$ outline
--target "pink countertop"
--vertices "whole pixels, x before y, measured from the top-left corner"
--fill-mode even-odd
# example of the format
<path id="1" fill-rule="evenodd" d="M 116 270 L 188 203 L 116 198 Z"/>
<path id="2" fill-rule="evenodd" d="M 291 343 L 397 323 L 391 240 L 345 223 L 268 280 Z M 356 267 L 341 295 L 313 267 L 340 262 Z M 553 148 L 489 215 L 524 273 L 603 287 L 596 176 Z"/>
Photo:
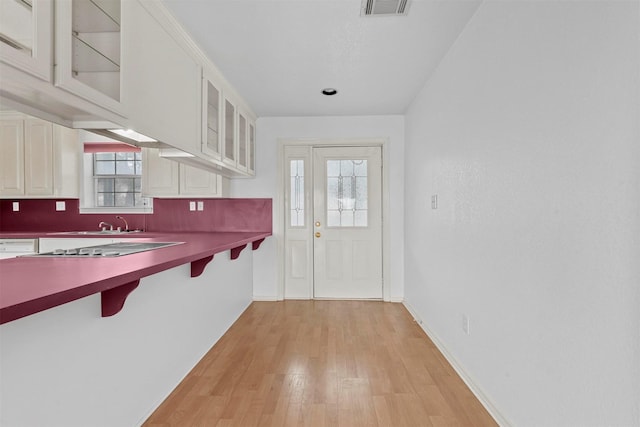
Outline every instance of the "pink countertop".
<path id="1" fill-rule="evenodd" d="M 21 318 L 86 296 L 120 287 L 139 279 L 183 264 L 201 260 L 217 253 L 241 247 L 246 244 L 260 241 L 272 234 L 268 232 L 236 232 L 176 233 L 132 233 L 126 236 L 150 242 L 186 242 L 183 244 L 117 257 L 72 258 L 66 257 L 23 257 L 0 260 L 0 324 Z M 49 237 L 69 237 L 77 238 L 81 236 L 55 233 L 3 233 L 0 236 L 6 238 Z M 118 235 L 105 236 L 119 238 L 124 236 Z M 97 237 L 91 234 L 83 237 Z"/>

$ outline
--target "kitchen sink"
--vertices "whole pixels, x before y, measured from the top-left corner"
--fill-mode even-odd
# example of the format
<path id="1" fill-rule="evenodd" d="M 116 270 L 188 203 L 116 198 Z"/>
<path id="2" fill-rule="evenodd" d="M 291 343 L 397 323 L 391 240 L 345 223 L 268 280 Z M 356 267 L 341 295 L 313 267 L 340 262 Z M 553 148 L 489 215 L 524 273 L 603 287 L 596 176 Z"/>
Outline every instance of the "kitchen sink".
<path id="1" fill-rule="evenodd" d="M 135 253 L 153 250 L 175 245 L 183 244 L 185 242 L 119 242 L 107 244 L 75 248 L 71 249 L 56 249 L 50 252 L 24 256 L 41 257 L 114 257 L 133 254 Z"/>

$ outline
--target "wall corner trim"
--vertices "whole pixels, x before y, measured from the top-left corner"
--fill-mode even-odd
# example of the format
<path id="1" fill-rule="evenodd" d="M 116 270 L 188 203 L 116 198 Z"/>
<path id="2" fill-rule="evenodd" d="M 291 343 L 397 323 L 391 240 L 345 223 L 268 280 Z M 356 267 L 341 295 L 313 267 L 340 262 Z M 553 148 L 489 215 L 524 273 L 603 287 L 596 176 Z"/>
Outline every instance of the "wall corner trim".
<path id="1" fill-rule="evenodd" d="M 414 319 L 416 319 L 417 323 L 431 340 L 467 386 L 494 419 L 498 423 L 500 427 L 511 427 L 512 425 L 498 410 L 495 406 L 482 391 L 482 389 L 471 378 L 439 339 L 420 319 L 416 312 L 407 301 L 403 301 L 402 303 Z"/>

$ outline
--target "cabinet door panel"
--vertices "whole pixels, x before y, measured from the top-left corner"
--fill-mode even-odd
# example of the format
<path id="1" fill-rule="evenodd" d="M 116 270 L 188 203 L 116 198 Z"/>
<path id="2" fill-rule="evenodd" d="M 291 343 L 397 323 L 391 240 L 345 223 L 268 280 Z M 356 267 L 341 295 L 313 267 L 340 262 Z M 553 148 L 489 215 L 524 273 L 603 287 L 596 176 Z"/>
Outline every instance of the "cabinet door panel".
<path id="1" fill-rule="evenodd" d="M 220 129 L 221 95 L 219 90 L 213 82 L 204 76 L 203 79 L 203 91 L 202 95 L 203 103 L 203 114 L 202 119 L 203 123 L 202 130 L 202 151 L 211 157 L 216 160 L 220 160 L 221 156 L 221 151 L 220 142 L 221 136 Z"/>
<path id="2" fill-rule="evenodd" d="M 248 143 L 247 120 L 245 116 L 242 112 L 238 112 L 238 136 L 237 140 L 238 150 L 237 167 L 242 171 L 247 171 L 247 149 Z"/>
<path id="3" fill-rule="evenodd" d="M 52 59 L 53 13 L 53 0 L 33 0 L 29 2 L 12 1 L 2 0 L 0 4 L 0 34 L 3 38 L 0 42 L 0 60 L 46 81 L 51 82 L 53 65 Z"/>
<path id="4" fill-rule="evenodd" d="M 159 157 L 159 149 L 144 148 L 142 156 L 143 164 L 142 192 L 144 197 L 157 196 L 177 196 L 179 192 L 179 165 L 177 162 Z"/>
<path id="5" fill-rule="evenodd" d="M 24 195 L 24 139 L 23 120 L 2 120 L 0 123 L 0 151 L 2 155 L 0 157 L 0 195 L 4 196 L 19 195 Z"/>
<path id="6" fill-rule="evenodd" d="M 220 184 L 219 182 L 222 178 L 217 175 L 211 173 L 203 170 L 186 165 L 180 165 L 180 195 L 207 196 L 220 196 Z"/>
<path id="7" fill-rule="evenodd" d="M 234 104 L 226 98 L 224 101 L 224 133 L 223 156 L 223 161 L 235 167 L 236 165 L 236 128 L 235 124 L 236 118 L 236 109 Z"/>
<path id="8" fill-rule="evenodd" d="M 56 197 L 73 198 L 79 198 L 81 174 L 80 173 L 82 153 L 82 146 L 79 142 L 77 130 L 68 128 L 54 124 L 53 129 L 54 157 L 54 193 Z"/>
<path id="9" fill-rule="evenodd" d="M 25 160 L 25 190 L 26 194 L 39 196 L 44 195 L 54 195 L 54 172 L 53 159 L 54 161 L 52 124 L 41 120 L 25 120 L 25 136 L 24 140 Z"/>
<path id="10" fill-rule="evenodd" d="M 255 125 L 252 121 L 249 124 L 249 130 L 248 153 L 248 173 L 251 175 L 255 175 Z"/>

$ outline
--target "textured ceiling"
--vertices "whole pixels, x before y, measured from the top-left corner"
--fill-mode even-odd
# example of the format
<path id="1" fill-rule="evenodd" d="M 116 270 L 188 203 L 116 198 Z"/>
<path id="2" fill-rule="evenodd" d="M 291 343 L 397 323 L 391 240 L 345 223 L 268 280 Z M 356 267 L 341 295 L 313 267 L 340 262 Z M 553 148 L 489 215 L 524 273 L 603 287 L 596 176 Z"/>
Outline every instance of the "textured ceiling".
<path id="1" fill-rule="evenodd" d="M 259 116 L 385 115 L 403 113 L 461 32 L 481 2 L 477 0 L 410 0 L 408 16 L 360 17 L 360 0 L 163 0 L 163 2 Z M 336 88 L 340 93 L 331 97 L 323 96 L 320 91 L 326 87 Z"/>

